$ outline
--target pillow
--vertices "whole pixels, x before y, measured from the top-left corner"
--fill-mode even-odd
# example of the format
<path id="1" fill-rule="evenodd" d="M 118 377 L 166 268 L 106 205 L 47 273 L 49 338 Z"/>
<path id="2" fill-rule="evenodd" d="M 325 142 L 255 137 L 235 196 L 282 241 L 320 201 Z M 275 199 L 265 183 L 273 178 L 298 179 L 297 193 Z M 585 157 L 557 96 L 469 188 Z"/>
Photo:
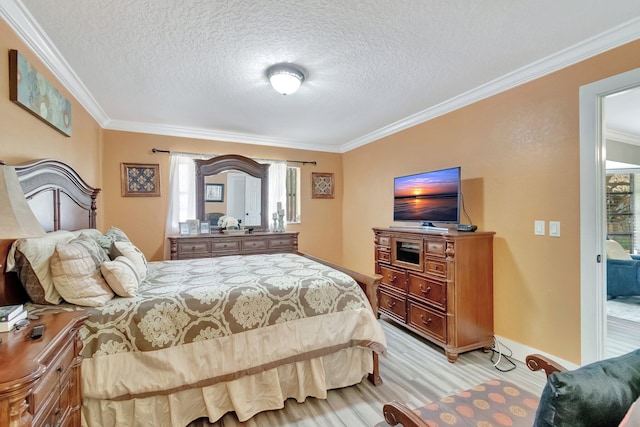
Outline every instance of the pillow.
<path id="1" fill-rule="evenodd" d="M 130 242 L 130 240 L 126 234 L 120 229 L 112 226 L 106 233 L 94 236 L 95 239 L 107 254 L 109 256 L 113 259 L 110 252 L 112 244 L 117 241 L 122 242 Z"/>
<path id="2" fill-rule="evenodd" d="M 7 262 L 7 271 L 16 271 L 22 285 L 32 301 L 37 304 L 58 304 L 63 300 L 54 286 L 50 270 L 50 261 L 55 251 L 57 243 L 71 241 L 74 237 L 74 233 L 67 231 L 48 232 L 45 236 L 34 238 L 17 239 L 12 245 L 11 252 L 13 256 L 9 256 Z"/>
<path id="3" fill-rule="evenodd" d="M 613 240 L 606 240 L 606 250 L 607 258 L 612 259 L 617 259 L 628 260 L 632 259 L 632 258 L 617 241 Z"/>
<path id="4" fill-rule="evenodd" d="M 100 265 L 108 259 L 102 249 L 94 239 L 82 233 L 79 237 L 68 242 L 57 243 L 55 252 L 51 259 L 51 272 L 55 288 L 66 302 L 84 306 L 102 306 L 115 295 L 102 276 L 100 270 Z"/>
<path id="5" fill-rule="evenodd" d="M 135 266 L 131 260 L 124 256 L 118 256 L 112 261 L 105 261 L 100 266 L 100 270 L 109 287 L 119 296 L 124 297 L 131 297 L 135 296 L 141 281 L 140 277 Z"/>
<path id="6" fill-rule="evenodd" d="M 112 244 L 111 251 L 111 255 L 114 259 L 119 256 L 123 256 L 129 259 L 135 267 L 141 280 L 145 280 L 147 273 L 147 261 L 143 253 L 135 246 L 130 242 L 121 242 L 117 241 Z"/>
<path id="7" fill-rule="evenodd" d="M 551 374 L 548 379 L 542 394 L 536 416 L 535 426 L 567 426 L 576 427 L 597 425 L 602 426 L 618 425 L 623 419 L 630 407 L 640 396 L 640 349 L 622 356 L 604 360 L 587 365 L 573 371 Z"/>

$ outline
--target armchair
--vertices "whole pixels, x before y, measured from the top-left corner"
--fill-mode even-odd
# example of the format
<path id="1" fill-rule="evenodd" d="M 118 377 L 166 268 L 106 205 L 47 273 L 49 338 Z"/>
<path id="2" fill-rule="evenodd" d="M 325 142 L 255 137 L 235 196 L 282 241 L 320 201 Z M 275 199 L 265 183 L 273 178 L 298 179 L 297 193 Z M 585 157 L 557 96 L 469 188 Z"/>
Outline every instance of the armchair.
<path id="1" fill-rule="evenodd" d="M 607 298 L 612 299 L 621 296 L 636 296 L 640 295 L 640 255 L 630 255 L 626 253 L 619 243 L 613 240 L 607 240 L 606 244 L 607 248 Z"/>

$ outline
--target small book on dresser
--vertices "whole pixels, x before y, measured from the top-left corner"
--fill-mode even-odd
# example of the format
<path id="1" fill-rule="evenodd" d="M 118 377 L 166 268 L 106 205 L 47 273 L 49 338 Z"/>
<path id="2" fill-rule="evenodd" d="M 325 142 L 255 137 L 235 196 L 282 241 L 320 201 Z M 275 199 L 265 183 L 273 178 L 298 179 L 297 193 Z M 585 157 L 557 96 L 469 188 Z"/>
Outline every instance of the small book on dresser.
<path id="1" fill-rule="evenodd" d="M 11 331 L 17 322 L 27 318 L 27 311 L 21 305 L 17 306 L 8 306 L 11 307 L 20 307 L 12 311 L 4 312 L 6 307 L 0 307 L 0 332 L 6 332 Z"/>
<path id="2" fill-rule="evenodd" d="M 22 304 L 16 305 L 0 306 L 0 322 L 6 322 L 10 321 L 24 311 L 24 308 Z"/>

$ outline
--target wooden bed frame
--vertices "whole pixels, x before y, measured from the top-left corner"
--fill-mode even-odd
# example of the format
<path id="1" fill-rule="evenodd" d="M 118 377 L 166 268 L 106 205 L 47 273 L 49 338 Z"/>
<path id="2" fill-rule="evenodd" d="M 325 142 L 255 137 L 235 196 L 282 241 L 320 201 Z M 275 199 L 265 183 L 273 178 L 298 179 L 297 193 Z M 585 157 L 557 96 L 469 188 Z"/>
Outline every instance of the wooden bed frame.
<path id="1" fill-rule="evenodd" d="M 28 202 L 37 218 L 47 232 L 61 230 L 75 230 L 87 228 L 96 228 L 96 198 L 101 189 L 92 187 L 85 182 L 73 168 L 66 164 L 55 160 L 43 159 L 14 166 Z M 16 304 L 25 302 L 29 299 L 18 279 L 16 273 L 5 271 L 4 265 L 12 240 L 1 240 L 0 245 L 0 305 Z M 364 290 L 377 318 L 377 290 L 381 276 L 368 276 L 306 254 L 300 253 L 300 255 L 324 264 L 351 276 Z M 382 383 L 379 373 L 378 355 L 373 352 L 374 371 L 367 379 L 376 386 Z"/>

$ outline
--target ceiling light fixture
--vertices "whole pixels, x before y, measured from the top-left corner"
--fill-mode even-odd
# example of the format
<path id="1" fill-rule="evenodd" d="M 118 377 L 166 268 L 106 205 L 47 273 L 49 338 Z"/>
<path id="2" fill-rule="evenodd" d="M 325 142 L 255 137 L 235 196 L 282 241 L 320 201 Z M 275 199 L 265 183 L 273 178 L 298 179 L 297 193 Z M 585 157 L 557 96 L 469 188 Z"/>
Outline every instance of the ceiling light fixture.
<path id="1" fill-rule="evenodd" d="M 304 81 L 305 77 L 302 71 L 292 64 L 277 64 L 270 67 L 267 71 L 267 76 L 269 79 L 271 84 L 276 91 L 284 95 L 292 94 L 297 91 L 303 81 Z"/>

